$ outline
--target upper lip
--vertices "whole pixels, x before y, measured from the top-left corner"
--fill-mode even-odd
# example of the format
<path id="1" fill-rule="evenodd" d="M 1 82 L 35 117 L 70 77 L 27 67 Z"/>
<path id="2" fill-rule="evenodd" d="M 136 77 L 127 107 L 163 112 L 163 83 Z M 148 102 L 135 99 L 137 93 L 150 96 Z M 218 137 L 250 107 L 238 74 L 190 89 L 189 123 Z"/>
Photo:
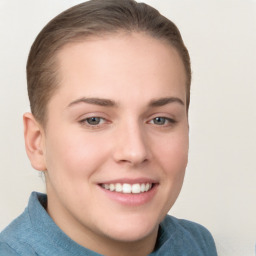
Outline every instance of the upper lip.
<path id="1" fill-rule="evenodd" d="M 135 184 L 150 183 L 154 184 L 159 183 L 157 180 L 149 178 L 145 178 L 141 177 L 143 178 L 130 179 L 132 178 L 124 178 L 109 180 L 101 182 L 98 183 L 101 184 L 114 184 L 118 183 L 125 184 L 123 183 L 131 184 Z"/>

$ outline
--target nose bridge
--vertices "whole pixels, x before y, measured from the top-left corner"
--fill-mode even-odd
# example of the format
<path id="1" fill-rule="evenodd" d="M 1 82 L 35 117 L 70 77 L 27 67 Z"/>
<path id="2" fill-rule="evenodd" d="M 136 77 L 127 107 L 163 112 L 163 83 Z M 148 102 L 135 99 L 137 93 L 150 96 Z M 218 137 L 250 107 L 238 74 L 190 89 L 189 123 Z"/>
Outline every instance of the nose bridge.
<path id="1" fill-rule="evenodd" d="M 121 162 L 126 162 L 132 165 L 137 165 L 148 160 L 149 156 L 149 150 L 147 146 L 146 134 L 143 128 L 143 124 L 136 120 L 131 120 L 131 119 L 124 122 L 118 127 L 117 136 L 115 139 L 115 148 L 114 157 L 116 161 Z"/>

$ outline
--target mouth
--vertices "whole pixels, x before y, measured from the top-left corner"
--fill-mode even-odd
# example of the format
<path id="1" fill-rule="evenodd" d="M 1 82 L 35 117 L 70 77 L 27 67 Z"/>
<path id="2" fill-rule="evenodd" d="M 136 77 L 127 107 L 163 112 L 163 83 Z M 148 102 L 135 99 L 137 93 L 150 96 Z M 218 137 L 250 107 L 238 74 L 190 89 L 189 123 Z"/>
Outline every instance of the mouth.
<path id="1" fill-rule="evenodd" d="M 149 191 L 156 185 L 153 183 L 137 183 L 133 184 L 125 183 L 114 183 L 106 184 L 102 183 L 104 184 L 100 184 L 101 187 L 109 191 L 113 192 L 117 192 L 123 194 L 141 194 Z"/>

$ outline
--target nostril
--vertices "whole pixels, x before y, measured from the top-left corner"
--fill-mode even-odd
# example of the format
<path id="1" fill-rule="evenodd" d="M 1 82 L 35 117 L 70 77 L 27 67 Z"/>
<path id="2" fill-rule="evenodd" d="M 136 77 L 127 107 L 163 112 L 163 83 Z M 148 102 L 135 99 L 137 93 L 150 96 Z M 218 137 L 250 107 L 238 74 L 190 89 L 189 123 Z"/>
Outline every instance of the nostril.
<path id="1" fill-rule="evenodd" d="M 128 164 L 134 166 L 144 164 L 148 162 L 148 159 L 146 158 L 141 159 L 137 158 L 138 159 L 134 158 L 128 158 L 126 159 L 122 159 L 118 161 L 119 163 L 124 164 Z"/>

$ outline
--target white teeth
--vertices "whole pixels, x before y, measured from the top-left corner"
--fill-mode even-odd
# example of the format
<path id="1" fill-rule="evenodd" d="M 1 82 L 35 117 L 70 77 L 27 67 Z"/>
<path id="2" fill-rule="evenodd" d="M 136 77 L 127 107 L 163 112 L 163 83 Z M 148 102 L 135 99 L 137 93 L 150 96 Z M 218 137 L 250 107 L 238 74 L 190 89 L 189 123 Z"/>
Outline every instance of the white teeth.
<path id="1" fill-rule="evenodd" d="M 118 192 L 122 192 L 122 185 L 119 183 L 118 182 L 115 186 L 115 191 Z"/>
<path id="2" fill-rule="evenodd" d="M 132 191 L 132 186 L 129 184 L 123 184 L 122 191 L 124 193 L 131 193 Z"/>
<path id="3" fill-rule="evenodd" d="M 145 183 L 141 184 L 141 188 L 140 186 L 141 192 L 145 192 L 145 184 L 143 184 Z"/>
<path id="4" fill-rule="evenodd" d="M 114 184 L 112 183 L 110 184 L 103 184 L 101 185 L 103 188 L 108 190 L 117 192 L 121 193 L 130 194 L 130 193 L 137 194 L 149 191 L 152 187 L 152 183 L 144 183 L 138 184 L 140 183 L 133 184 L 123 183 L 125 184 L 118 183 Z"/>
<path id="5" fill-rule="evenodd" d="M 140 193 L 141 192 L 140 188 L 140 184 L 133 184 L 132 187 L 132 193 Z"/>
<path id="6" fill-rule="evenodd" d="M 114 191 L 115 189 L 115 185 L 114 184 L 110 184 L 109 189 L 111 190 L 109 191 Z"/>

